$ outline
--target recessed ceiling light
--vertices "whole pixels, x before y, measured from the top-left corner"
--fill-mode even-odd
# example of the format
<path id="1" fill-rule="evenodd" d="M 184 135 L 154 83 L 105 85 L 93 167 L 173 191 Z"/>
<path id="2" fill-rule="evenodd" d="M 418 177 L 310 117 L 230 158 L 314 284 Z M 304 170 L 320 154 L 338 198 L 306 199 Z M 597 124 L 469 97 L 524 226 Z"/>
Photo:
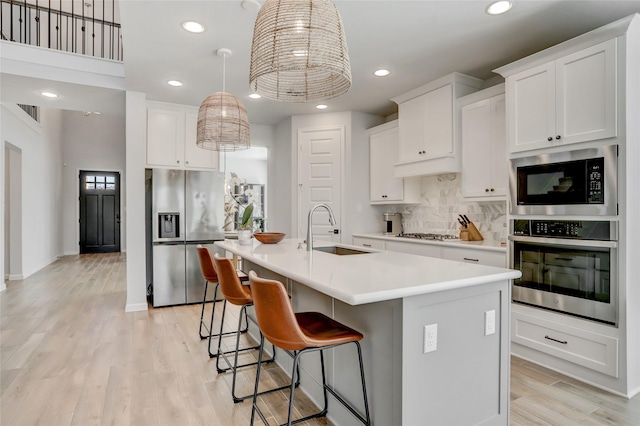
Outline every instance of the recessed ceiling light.
<path id="1" fill-rule="evenodd" d="M 167 84 L 174 87 L 178 87 L 183 86 L 183 83 L 177 80 L 171 80 L 167 81 Z"/>
<path id="2" fill-rule="evenodd" d="M 328 106 L 324 104 L 320 104 L 315 106 L 317 107 L 315 108 L 322 110 L 327 108 Z"/>
<path id="3" fill-rule="evenodd" d="M 241 6 L 244 10 L 255 11 L 257 12 L 261 7 L 261 4 L 256 0 L 242 0 L 241 2 Z"/>
<path id="4" fill-rule="evenodd" d="M 512 8 L 512 2 L 505 0 L 498 0 L 500 1 L 495 1 L 489 5 L 486 9 L 486 13 L 493 15 L 497 15 L 502 14 L 508 11 Z"/>
<path id="5" fill-rule="evenodd" d="M 388 76 L 390 73 L 390 71 L 385 69 L 379 69 L 375 71 L 374 70 L 374 75 L 380 77 Z"/>
<path id="6" fill-rule="evenodd" d="M 40 93 L 43 96 L 50 98 L 57 98 L 59 95 L 55 93 L 51 92 L 44 91 Z"/>
<path id="7" fill-rule="evenodd" d="M 254 99 L 258 99 L 262 97 L 260 94 L 256 93 L 252 93 L 248 95 L 248 97 Z"/>
<path id="8" fill-rule="evenodd" d="M 182 27 L 187 31 L 194 33 L 200 33 L 204 31 L 204 26 L 201 24 L 197 22 L 193 21 L 187 21 L 182 23 Z"/>
<path id="9" fill-rule="evenodd" d="M 308 51 L 306 50 L 296 50 L 292 51 L 292 54 L 297 57 L 303 57 L 308 56 Z"/>

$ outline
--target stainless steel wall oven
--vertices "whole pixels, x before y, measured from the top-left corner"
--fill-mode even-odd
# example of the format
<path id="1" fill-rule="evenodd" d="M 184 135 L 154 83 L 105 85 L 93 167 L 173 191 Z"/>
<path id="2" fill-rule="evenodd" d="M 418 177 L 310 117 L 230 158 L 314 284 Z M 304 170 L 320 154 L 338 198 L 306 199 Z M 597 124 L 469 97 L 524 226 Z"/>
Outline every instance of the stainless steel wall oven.
<path id="1" fill-rule="evenodd" d="M 618 250 L 617 222 L 603 221 L 524 220 L 523 220 L 513 220 L 510 225 L 511 267 L 522 271 L 522 277 L 513 282 L 512 301 L 616 325 L 618 320 L 618 278 L 617 274 Z"/>
<path id="2" fill-rule="evenodd" d="M 601 147 L 547 154 L 510 160 L 510 171 L 511 215 L 617 215 L 617 144 Z"/>

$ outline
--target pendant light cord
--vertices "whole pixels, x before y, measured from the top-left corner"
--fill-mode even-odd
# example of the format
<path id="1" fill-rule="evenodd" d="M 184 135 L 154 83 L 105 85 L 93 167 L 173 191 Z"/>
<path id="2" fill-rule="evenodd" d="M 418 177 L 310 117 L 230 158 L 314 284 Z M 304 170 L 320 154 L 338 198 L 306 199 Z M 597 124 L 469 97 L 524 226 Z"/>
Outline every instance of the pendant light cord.
<path id="1" fill-rule="evenodd" d="M 224 54 L 223 57 L 223 81 L 222 92 L 225 92 L 226 73 L 226 54 Z"/>

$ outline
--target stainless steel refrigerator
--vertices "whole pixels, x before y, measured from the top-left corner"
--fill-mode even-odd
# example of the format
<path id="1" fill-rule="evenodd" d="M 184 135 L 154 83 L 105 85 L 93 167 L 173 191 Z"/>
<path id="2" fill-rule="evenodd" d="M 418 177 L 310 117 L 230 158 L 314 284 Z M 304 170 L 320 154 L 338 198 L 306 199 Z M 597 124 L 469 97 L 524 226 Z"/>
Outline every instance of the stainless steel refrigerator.
<path id="1" fill-rule="evenodd" d="M 200 267 L 196 248 L 199 243 L 212 249 L 215 241 L 224 239 L 224 174 L 217 172 L 176 170 L 168 169 L 147 169 L 146 178 L 147 268 L 148 294 L 152 299 L 154 307 L 203 302 L 204 282 Z M 207 297 L 213 299 L 213 293 Z"/>

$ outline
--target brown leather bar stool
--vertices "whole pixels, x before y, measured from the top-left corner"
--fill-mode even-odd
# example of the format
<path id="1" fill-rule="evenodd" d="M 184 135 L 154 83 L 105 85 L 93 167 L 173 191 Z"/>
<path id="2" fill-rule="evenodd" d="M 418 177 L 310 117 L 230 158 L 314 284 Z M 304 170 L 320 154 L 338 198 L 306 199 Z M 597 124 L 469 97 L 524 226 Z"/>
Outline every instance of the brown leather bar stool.
<path id="1" fill-rule="evenodd" d="M 201 339 L 209 339 L 208 344 L 208 352 L 210 358 L 217 357 L 217 353 L 213 353 L 211 349 L 211 339 L 223 335 L 227 335 L 236 334 L 236 331 L 220 333 L 213 333 L 213 325 L 216 303 L 223 302 L 223 316 L 226 309 L 226 298 L 217 299 L 217 294 L 219 285 L 218 280 L 218 276 L 209 249 L 201 245 L 197 245 L 197 249 L 201 271 L 205 280 L 205 286 L 200 319 L 199 334 Z M 212 303 L 211 318 L 210 316 L 209 325 L 206 324 L 204 318 L 207 294 L 209 284 L 215 285 L 214 290 L 214 295 Z M 236 271 L 241 280 L 248 281 L 248 276 L 240 271 Z M 245 327 L 241 330 L 242 334 L 248 330 L 248 323 L 245 317 Z M 203 335 L 203 327 L 208 333 Z"/>
<path id="2" fill-rule="evenodd" d="M 318 312 L 294 313 L 284 285 L 278 281 L 259 278 L 253 270 L 249 274 L 256 315 L 261 332 L 261 337 L 251 419 L 251 425 L 253 425 L 256 411 L 264 423 L 269 424 L 257 404 L 258 389 L 265 338 L 278 347 L 294 353 L 292 380 L 298 375 L 296 382 L 300 380 L 298 366 L 301 355 L 318 350 L 320 354 L 324 400 L 324 408 L 317 413 L 292 421 L 294 386 L 290 385 L 290 391 L 287 426 L 314 418 L 323 417 L 327 415 L 327 391 L 331 394 L 357 418 L 366 425 L 371 425 L 366 389 L 361 347 L 359 341 L 363 338 L 362 334 Z M 323 351 L 343 344 L 354 343 L 357 348 L 364 401 L 365 414 L 364 417 L 330 386 L 326 382 Z"/>
<path id="3" fill-rule="evenodd" d="M 236 335 L 236 341 L 235 350 L 227 351 L 223 351 L 221 347 L 221 339 L 218 340 L 218 348 L 216 366 L 218 373 L 223 373 L 229 370 L 233 370 L 232 391 L 232 396 L 235 403 L 240 402 L 246 399 L 253 397 L 253 393 L 240 397 L 235 395 L 237 371 L 238 368 L 262 364 L 275 361 L 275 347 L 272 351 L 273 355 L 270 359 L 256 361 L 238 365 L 238 358 L 239 352 L 250 350 L 257 350 L 261 346 L 253 346 L 244 348 L 240 348 L 240 339 L 243 315 L 257 325 L 256 320 L 247 314 L 247 308 L 253 305 L 253 299 L 250 287 L 242 284 L 230 259 L 224 258 L 216 253 L 213 258 L 218 275 L 218 280 L 220 289 L 226 301 L 234 305 L 241 307 Z M 261 394 L 282 390 L 291 387 L 288 385 L 261 392 Z M 226 355 L 235 352 L 233 364 L 229 362 Z M 224 316 L 225 307 L 223 311 L 222 321 L 220 327 L 220 334 L 222 334 L 225 315 Z M 228 368 L 220 368 L 220 362 L 221 357 L 226 363 Z M 294 382 L 292 385 L 298 386 Z"/>

